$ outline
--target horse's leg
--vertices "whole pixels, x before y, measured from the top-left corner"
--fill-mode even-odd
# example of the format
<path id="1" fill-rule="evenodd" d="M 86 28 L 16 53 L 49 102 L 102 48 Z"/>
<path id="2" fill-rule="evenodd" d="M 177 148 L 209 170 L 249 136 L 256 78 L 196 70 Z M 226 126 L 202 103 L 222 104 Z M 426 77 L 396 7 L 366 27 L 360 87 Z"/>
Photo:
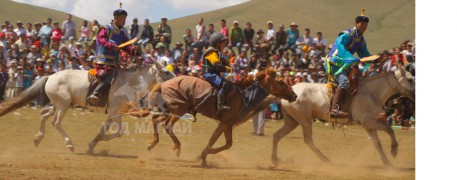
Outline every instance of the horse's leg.
<path id="1" fill-rule="evenodd" d="M 62 123 L 63 118 L 65 115 L 69 107 L 70 106 L 62 105 L 60 106 L 56 105 L 56 110 L 57 108 L 56 114 L 54 119 L 53 124 L 60 134 L 64 137 L 65 141 L 65 145 L 70 151 L 74 152 L 74 144 L 73 144 L 71 139 L 68 135 L 63 128 L 61 123 Z"/>
<path id="2" fill-rule="evenodd" d="M 171 115 L 169 119 L 167 120 L 170 122 L 164 121 L 167 123 L 163 125 L 165 129 L 165 130 L 172 140 L 173 140 L 174 144 L 173 150 L 174 150 L 178 158 L 180 156 L 181 148 L 181 144 L 179 140 L 176 136 L 173 131 L 173 125 L 179 120 L 180 116 Z"/>
<path id="3" fill-rule="evenodd" d="M 397 157 L 396 156 L 398 152 L 398 143 L 394 132 L 392 128 L 386 124 L 375 120 L 376 121 L 368 121 L 364 123 L 364 127 L 368 129 L 372 129 L 385 131 L 390 137 L 391 139 L 391 153 L 393 157 Z"/>
<path id="4" fill-rule="evenodd" d="M 112 121 L 110 124 L 110 126 L 116 125 L 118 128 L 116 132 L 108 135 L 105 133 L 102 134 L 99 140 L 102 141 L 109 141 L 115 138 L 121 137 L 122 136 L 124 132 L 124 128 L 122 124 L 121 117 L 120 115 L 115 115 L 110 117 Z"/>
<path id="5" fill-rule="evenodd" d="M 206 157 L 207 157 L 209 149 L 214 145 L 217 140 L 224 131 L 224 128 L 222 123 L 220 123 L 215 130 L 209 140 L 207 147 L 203 150 L 201 154 L 202 164 L 203 167 L 207 167 Z"/>
<path id="6" fill-rule="evenodd" d="M 55 115 L 55 106 L 52 106 L 52 107 L 45 109 L 41 112 L 41 123 L 39 132 L 35 135 L 34 142 L 35 146 L 38 147 L 38 146 L 43 138 L 44 138 L 45 134 L 45 128 L 47 119 L 51 116 Z"/>
<path id="7" fill-rule="evenodd" d="M 89 144 L 89 147 L 86 153 L 89 154 L 93 154 L 93 151 L 95 147 L 101 139 L 101 138 L 106 132 L 106 131 L 109 127 L 109 125 L 111 122 L 112 121 L 111 118 L 108 118 L 104 123 L 100 129 L 98 134 L 95 137 Z"/>
<path id="8" fill-rule="evenodd" d="M 158 118 L 161 117 L 157 115 L 153 115 L 152 120 L 152 122 L 154 130 L 153 138 L 151 142 L 149 143 L 148 147 L 148 151 L 149 151 L 155 147 L 158 143 L 159 141 L 159 135 L 158 130 L 159 132 L 158 125 L 160 121 Z"/>
<path id="9" fill-rule="evenodd" d="M 279 141 L 287 135 L 292 131 L 298 126 L 298 122 L 297 122 L 290 117 L 287 113 L 283 111 L 284 120 L 284 124 L 283 125 L 278 131 L 274 133 L 273 138 L 272 158 L 272 161 L 275 168 L 277 165 L 279 160 L 277 154 L 277 149 Z"/>
<path id="10" fill-rule="evenodd" d="M 373 142 L 376 149 L 381 157 L 382 160 L 384 165 L 389 166 L 391 166 L 391 164 L 389 160 L 387 158 L 382 148 L 382 146 L 377 133 L 377 130 L 373 129 L 366 129 L 366 130 L 368 133 Z"/>
<path id="11" fill-rule="evenodd" d="M 315 146 L 312 135 L 312 122 L 313 118 L 311 117 L 306 117 L 305 122 L 304 120 L 301 124 L 304 138 L 304 141 L 319 158 L 322 162 L 330 162 L 330 159 L 327 157 Z"/>

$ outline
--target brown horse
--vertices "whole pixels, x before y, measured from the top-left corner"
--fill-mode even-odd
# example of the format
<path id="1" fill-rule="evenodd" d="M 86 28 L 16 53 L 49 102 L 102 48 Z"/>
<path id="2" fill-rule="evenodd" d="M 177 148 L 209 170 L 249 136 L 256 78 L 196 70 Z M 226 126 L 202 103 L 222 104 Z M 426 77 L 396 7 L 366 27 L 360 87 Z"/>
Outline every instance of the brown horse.
<path id="1" fill-rule="evenodd" d="M 257 112 L 268 106 L 268 101 L 265 100 L 269 94 L 280 97 L 291 102 L 295 101 L 297 96 L 288 85 L 281 80 L 276 80 L 276 71 L 272 69 L 260 71 L 255 75 L 251 75 L 238 83 L 238 86 L 233 86 L 230 92 L 227 96 L 227 104 L 232 109 L 222 112 L 218 112 L 216 105 L 216 98 L 213 87 L 207 81 L 197 78 L 189 76 L 181 76 L 165 82 L 153 89 L 149 97 L 151 102 L 165 102 L 161 105 L 155 104 L 159 106 L 163 105 L 164 109 L 161 114 L 152 116 L 153 126 L 155 130 L 153 138 L 148 148 L 149 151 L 159 142 L 158 125 L 161 121 L 164 127 L 174 143 L 173 149 L 179 157 L 181 143 L 173 132 L 173 126 L 180 118 L 183 115 L 190 110 L 211 118 L 218 120 L 220 123 L 213 133 L 207 146 L 201 154 L 202 166 L 207 166 L 206 158 L 208 154 L 215 154 L 221 151 L 228 149 L 232 146 L 232 129 L 236 126 L 246 121 Z M 226 140 L 226 145 L 216 148 L 211 148 L 223 132 Z M 127 112 L 128 106 L 123 111 L 130 115 L 143 117 L 148 115 L 150 110 L 139 112 Z M 273 101 L 274 97 L 269 98 Z M 154 104 L 149 104 L 153 107 Z"/>

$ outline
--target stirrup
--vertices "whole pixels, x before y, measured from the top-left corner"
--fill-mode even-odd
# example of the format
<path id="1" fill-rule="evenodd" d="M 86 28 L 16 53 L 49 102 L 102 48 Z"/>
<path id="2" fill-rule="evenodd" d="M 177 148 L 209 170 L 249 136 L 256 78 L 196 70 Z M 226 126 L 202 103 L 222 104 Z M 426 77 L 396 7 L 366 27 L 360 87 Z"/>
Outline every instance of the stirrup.
<path id="1" fill-rule="evenodd" d="M 220 104 L 217 106 L 217 109 L 220 111 L 226 111 L 231 109 L 231 107 Z"/>

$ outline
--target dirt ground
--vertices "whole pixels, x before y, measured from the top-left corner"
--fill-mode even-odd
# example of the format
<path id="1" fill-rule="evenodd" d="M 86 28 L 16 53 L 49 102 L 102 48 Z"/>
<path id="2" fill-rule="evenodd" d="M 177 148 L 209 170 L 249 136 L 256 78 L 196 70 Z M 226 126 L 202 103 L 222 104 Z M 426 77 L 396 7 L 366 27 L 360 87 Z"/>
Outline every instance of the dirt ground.
<path id="1" fill-rule="evenodd" d="M 317 157 L 304 143 L 301 128 L 295 130 L 279 143 L 279 157 L 283 162 L 276 168 L 270 168 L 271 162 L 272 135 L 282 126 L 283 121 L 267 121 L 265 130 L 266 136 L 251 136 L 252 122 L 250 121 L 234 129 L 234 143 L 231 149 L 208 157 L 208 162 L 211 168 L 201 168 L 198 158 L 218 122 L 198 115 L 197 122 L 180 120 L 175 130 L 182 144 L 182 155 L 178 158 L 172 150 L 173 143 L 164 131 L 160 133 L 160 143 L 151 151 L 147 151 L 146 147 L 152 136 L 148 127 L 149 118 L 139 119 L 124 116 L 124 124 L 128 131 L 123 137 L 107 142 L 100 142 L 95 150 L 96 156 L 86 155 L 87 145 L 96 135 L 106 116 L 99 114 L 91 114 L 78 109 L 69 110 L 63 124 L 75 145 L 75 152 L 71 152 L 64 147 L 64 140 L 51 124 L 52 118 L 47 121 L 46 135 L 38 148 L 34 146 L 33 139 L 39 128 L 39 109 L 24 108 L 0 118 L 0 179 L 189 179 L 415 179 L 415 130 L 394 130 L 400 145 L 397 159 L 390 156 L 390 140 L 386 133 L 379 132 L 384 150 L 393 164 L 395 168 L 384 168 L 380 158 L 366 132 L 359 126 L 350 126 L 344 129 L 320 123 L 314 123 L 314 139 L 318 148 L 333 161 L 329 164 L 323 164 Z M 222 145 L 226 141 L 220 140 L 215 146 Z"/>

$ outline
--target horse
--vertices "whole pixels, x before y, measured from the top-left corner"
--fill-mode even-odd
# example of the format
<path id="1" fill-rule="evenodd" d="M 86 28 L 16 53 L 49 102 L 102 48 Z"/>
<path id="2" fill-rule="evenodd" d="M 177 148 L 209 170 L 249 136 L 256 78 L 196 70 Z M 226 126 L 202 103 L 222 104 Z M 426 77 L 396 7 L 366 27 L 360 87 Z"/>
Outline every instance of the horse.
<path id="1" fill-rule="evenodd" d="M 390 162 L 385 155 L 378 137 L 377 130 L 385 131 L 391 137 L 391 153 L 393 157 L 396 157 L 398 150 L 398 143 L 396 139 L 395 134 L 391 127 L 377 120 L 382 111 L 382 107 L 389 98 L 398 93 L 409 98 L 414 99 L 415 89 L 415 81 L 411 74 L 408 72 L 399 64 L 399 68 L 394 72 L 390 72 L 368 78 L 361 80 L 357 91 L 350 104 L 350 118 L 340 119 L 330 118 L 329 112 L 331 96 L 329 96 L 326 84 L 308 83 L 301 83 L 297 84 L 292 87 L 295 93 L 299 94 L 297 101 L 290 103 L 286 101 L 281 101 L 284 120 L 284 124 L 273 136 L 272 158 L 273 166 L 276 167 L 278 163 L 277 149 L 279 141 L 292 131 L 299 125 L 301 125 L 305 142 L 315 154 L 319 157 L 322 162 L 331 162 L 314 144 L 312 134 L 312 122 L 314 118 L 329 122 L 349 124 L 360 124 L 366 130 L 381 158 L 384 166 L 391 166 Z"/>
<path id="2" fill-rule="evenodd" d="M 158 129 L 158 124 L 162 121 L 164 127 L 174 143 L 173 149 L 179 158 L 181 145 L 173 131 L 173 126 L 181 116 L 190 110 L 202 114 L 202 115 L 219 121 L 219 124 L 213 133 L 207 146 L 201 154 L 202 166 L 207 168 L 206 158 L 208 154 L 215 154 L 221 151 L 228 149 L 232 146 L 232 129 L 246 121 L 256 113 L 261 110 L 267 107 L 269 103 L 273 101 L 274 97 L 267 95 L 269 94 L 283 98 L 291 102 L 295 101 L 297 96 L 287 84 L 281 80 L 276 80 L 276 71 L 270 68 L 269 69 L 260 71 L 255 75 L 250 75 L 244 80 L 238 83 L 238 87 L 234 86 L 227 96 L 227 105 L 232 107 L 230 110 L 221 112 L 217 111 L 214 90 L 209 82 L 198 78 L 187 76 L 180 76 L 169 81 L 163 83 L 155 88 L 150 94 L 150 101 L 161 102 L 166 102 L 163 106 L 165 108 L 161 114 L 152 116 L 152 121 L 155 132 L 153 138 L 148 147 L 149 151 L 159 142 Z M 223 132 L 227 143 L 223 146 L 218 148 L 211 148 Z M 144 111 L 130 112 L 130 115 L 143 117 L 149 115 L 150 109 Z M 127 104 L 125 109 L 129 109 Z"/>
<path id="3" fill-rule="evenodd" d="M 109 93 L 107 107 L 92 106 L 86 103 L 86 97 L 88 93 L 90 84 L 88 70 L 66 70 L 58 72 L 52 75 L 43 77 L 22 93 L 16 97 L 7 100 L 0 104 L 0 117 L 27 104 L 41 95 L 45 96 L 49 99 L 52 106 L 41 111 L 41 123 L 39 132 L 35 136 L 34 143 L 37 148 L 45 135 L 45 124 L 48 117 L 55 116 L 52 123 L 65 140 L 64 146 L 74 153 L 74 145 L 72 142 L 71 137 L 67 134 L 62 126 L 63 119 L 68 109 L 73 105 L 84 107 L 95 112 L 103 113 L 107 113 L 108 117 L 105 123 L 117 123 L 119 126 L 121 122 L 121 115 L 117 112 L 124 102 L 137 100 L 138 96 L 142 94 L 147 94 L 156 82 L 163 82 L 174 77 L 174 74 L 169 72 L 166 68 L 162 67 L 159 63 L 155 63 L 148 66 L 138 67 L 136 72 L 131 70 L 116 70 L 116 76 Z M 105 134 L 107 127 L 103 125 L 96 137 L 91 141 L 87 153 L 92 154 L 94 148 L 99 141 L 107 141 L 122 136 L 123 132 L 122 125 L 117 132 L 109 135 Z"/>

